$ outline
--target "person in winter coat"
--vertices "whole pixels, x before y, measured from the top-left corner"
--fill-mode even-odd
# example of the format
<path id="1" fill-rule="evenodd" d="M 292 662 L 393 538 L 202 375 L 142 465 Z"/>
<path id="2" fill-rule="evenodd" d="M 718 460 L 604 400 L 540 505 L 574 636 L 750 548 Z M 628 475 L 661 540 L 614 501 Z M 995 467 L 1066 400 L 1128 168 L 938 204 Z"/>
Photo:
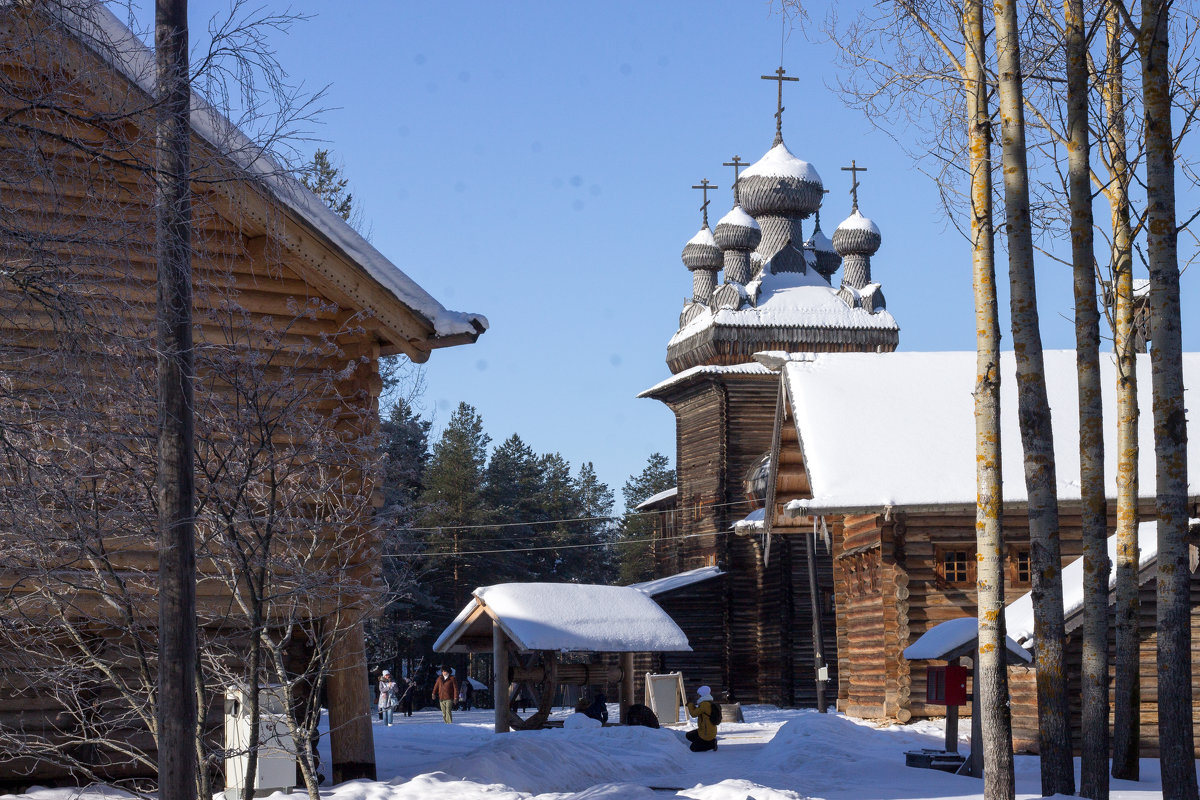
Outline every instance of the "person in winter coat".
<path id="1" fill-rule="evenodd" d="M 686 732 L 686 738 L 691 742 L 690 749 L 694 752 L 699 752 L 717 749 L 717 725 L 713 723 L 712 718 L 714 702 L 709 685 L 703 685 L 698 688 L 696 704 L 689 702 L 685 705 L 689 715 L 697 718 L 697 729 Z"/>
<path id="2" fill-rule="evenodd" d="M 452 723 L 452 712 L 458 689 L 456 679 L 451 673 L 450 666 L 442 665 L 440 669 L 440 674 L 435 682 L 431 697 L 439 702 L 443 717 L 445 723 Z"/>
<path id="3" fill-rule="evenodd" d="M 416 691 L 416 680 L 410 676 L 406 681 L 406 687 L 400 699 L 400 704 L 403 715 L 410 718 L 413 714 L 413 709 Z"/>
<path id="4" fill-rule="evenodd" d="M 385 724 L 391 727 L 393 720 L 393 713 L 398 697 L 398 687 L 388 670 L 383 670 L 377 687 L 379 692 L 378 705 L 382 713 Z"/>

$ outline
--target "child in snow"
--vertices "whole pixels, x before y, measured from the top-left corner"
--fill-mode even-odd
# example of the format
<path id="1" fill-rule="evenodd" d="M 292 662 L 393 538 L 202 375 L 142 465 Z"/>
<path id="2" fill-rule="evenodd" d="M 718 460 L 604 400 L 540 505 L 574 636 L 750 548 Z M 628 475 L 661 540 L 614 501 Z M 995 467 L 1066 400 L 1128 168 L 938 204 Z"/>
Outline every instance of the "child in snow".
<path id="1" fill-rule="evenodd" d="M 384 670 L 377 687 L 379 692 L 378 706 L 383 715 L 384 722 L 387 726 L 391 726 L 393 721 L 393 713 L 397 700 L 397 686 L 388 670 Z"/>
<path id="2" fill-rule="evenodd" d="M 717 724 L 712 721 L 714 702 L 710 686 L 704 685 L 697 689 L 697 700 L 695 704 L 688 702 L 686 706 L 689 715 L 697 718 L 697 729 L 686 732 L 686 738 L 691 742 L 690 749 L 694 752 L 699 752 L 717 749 Z"/>

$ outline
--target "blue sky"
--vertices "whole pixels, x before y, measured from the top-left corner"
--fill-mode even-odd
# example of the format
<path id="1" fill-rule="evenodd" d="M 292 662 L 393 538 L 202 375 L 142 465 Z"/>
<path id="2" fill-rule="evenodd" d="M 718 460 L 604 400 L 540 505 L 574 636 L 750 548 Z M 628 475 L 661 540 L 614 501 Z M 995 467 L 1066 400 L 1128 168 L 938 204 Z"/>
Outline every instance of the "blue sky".
<path id="1" fill-rule="evenodd" d="M 781 62 L 779 5 L 757 0 L 611 0 L 607 2 L 344 2 L 296 2 L 292 8 L 317 15 L 274 42 L 291 77 L 314 89 L 328 85 L 327 112 L 313 133 L 343 167 L 374 244 L 450 309 L 487 314 L 492 328 L 474 345 L 435 352 L 428 363 L 425 411 L 440 427 L 461 399 L 477 407 L 495 444 L 517 431 L 537 452 L 559 451 L 575 465 L 590 459 L 615 492 L 655 449 L 674 459 L 674 418 L 666 406 L 634 395 L 669 375 L 664 352 L 691 284 L 679 251 L 700 226 L 700 193 L 688 188 L 705 177 L 722 188 L 713 196 L 713 224 L 730 206 L 732 170 L 720 165 L 735 154 L 754 162 L 769 149 L 774 131 L 776 83 L 759 79 Z M 883 244 L 872 267 L 900 327 L 904 351 L 974 348 L 969 246 L 940 215 L 934 183 L 916 170 L 897 142 L 843 105 L 834 88 L 838 76 L 832 46 L 793 30 L 782 45 L 783 66 L 801 81 L 785 86 L 784 137 L 792 152 L 816 166 L 829 192 L 822 217 L 827 234 L 849 213 L 850 159 L 869 169 L 861 175 L 860 208 L 882 228 Z M 1042 258 L 1038 286 L 1045 347 L 1073 346 L 1069 268 Z M 192 1 L 194 30 L 227 3 Z M 1185 349 L 1197 349 L 1195 330 L 1185 326 Z"/>

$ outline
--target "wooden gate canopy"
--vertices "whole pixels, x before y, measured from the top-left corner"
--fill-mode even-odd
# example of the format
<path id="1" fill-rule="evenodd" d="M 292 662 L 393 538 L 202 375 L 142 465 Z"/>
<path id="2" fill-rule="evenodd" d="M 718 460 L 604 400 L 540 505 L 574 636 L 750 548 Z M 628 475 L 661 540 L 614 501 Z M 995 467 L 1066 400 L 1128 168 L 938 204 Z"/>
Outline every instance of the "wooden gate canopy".
<path id="1" fill-rule="evenodd" d="M 434 643 L 435 652 L 490 652 L 493 648 L 493 628 L 498 627 L 519 652 L 547 651 L 615 653 L 691 651 L 687 637 L 675 622 L 645 593 L 635 588 L 584 584 L 508 583 L 475 589 L 471 600 Z"/>
<path id="2" fill-rule="evenodd" d="M 923 634 L 911 645 L 904 650 L 904 658 L 911 660 L 941 660 L 952 661 L 961 657 L 974 658 L 978 645 L 978 621 L 976 617 L 962 617 L 944 622 L 932 627 Z M 1032 659 L 1030 654 L 1010 636 L 1006 636 L 1007 661 L 1028 664 Z"/>

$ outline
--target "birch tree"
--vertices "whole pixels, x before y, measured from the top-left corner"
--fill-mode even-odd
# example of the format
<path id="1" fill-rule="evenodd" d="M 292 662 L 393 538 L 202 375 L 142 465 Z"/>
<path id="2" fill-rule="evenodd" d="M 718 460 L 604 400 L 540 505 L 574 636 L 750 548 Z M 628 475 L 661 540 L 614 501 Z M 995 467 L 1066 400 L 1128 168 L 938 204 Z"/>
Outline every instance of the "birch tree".
<path id="1" fill-rule="evenodd" d="M 1179 278 L 1176 223 L 1174 142 L 1172 134 L 1172 77 L 1169 72 L 1169 0 L 1142 0 L 1138 44 L 1141 57 L 1143 101 L 1146 114 L 1147 239 L 1150 277 L 1151 351 L 1155 440 L 1157 539 L 1157 663 L 1160 766 L 1165 799 L 1196 800 L 1197 788 L 1194 756 L 1191 669 L 1190 575 L 1187 540 L 1188 510 L 1186 410 L 1184 406 Z"/>
<path id="2" fill-rule="evenodd" d="M 1047 396 L 1034 277 L 1034 255 L 1030 219 L 1023 91 L 1016 0 L 999 0 L 994 4 L 997 42 L 998 93 L 1001 122 L 1001 145 L 1009 261 L 1010 313 L 1016 362 L 1018 412 L 1023 450 L 1030 530 L 1039 732 L 1039 748 L 1043 794 L 1075 794 L 1064 651 L 1064 631 L 1056 474 L 1049 404 Z"/>
<path id="3" fill-rule="evenodd" d="M 972 259 L 976 325 L 975 425 L 977 465 L 977 550 L 980 555 L 977 571 L 977 614 L 979 622 L 978 665 L 979 696 L 982 737 L 982 756 L 985 800 L 1012 800 L 1015 796 L 1011 716 L 1006 659 L 1004 608 L 1002 456 L 1000 446 L 1000 337 L 995 278 L 991 167 L 991 118 L 988 105 L 989 91 L 986 72 L 986 41 L 981 0 L 966 0 L 964 7 L 964 84 L 966 91 L 970 157 Z"/>
<path id="4" fill-rule="evenodd" d="M 1069 192 L 1075 318 L 1081 494 L 1081 522 L 1084 553 L 1084 625 L 1082 641 L 1081 795 L 1096 800 L 1108 800 L 1109 719 L 1108 682 L 1108 601 L 1107 507 L 1104 477 L 1104 430 L 1099 358 L 1100 320 L 1096 297 L 1090 157 L 1089 78 L 1086 25 L 1083 0 L 1065 0 L 1064 10 Z"/>

